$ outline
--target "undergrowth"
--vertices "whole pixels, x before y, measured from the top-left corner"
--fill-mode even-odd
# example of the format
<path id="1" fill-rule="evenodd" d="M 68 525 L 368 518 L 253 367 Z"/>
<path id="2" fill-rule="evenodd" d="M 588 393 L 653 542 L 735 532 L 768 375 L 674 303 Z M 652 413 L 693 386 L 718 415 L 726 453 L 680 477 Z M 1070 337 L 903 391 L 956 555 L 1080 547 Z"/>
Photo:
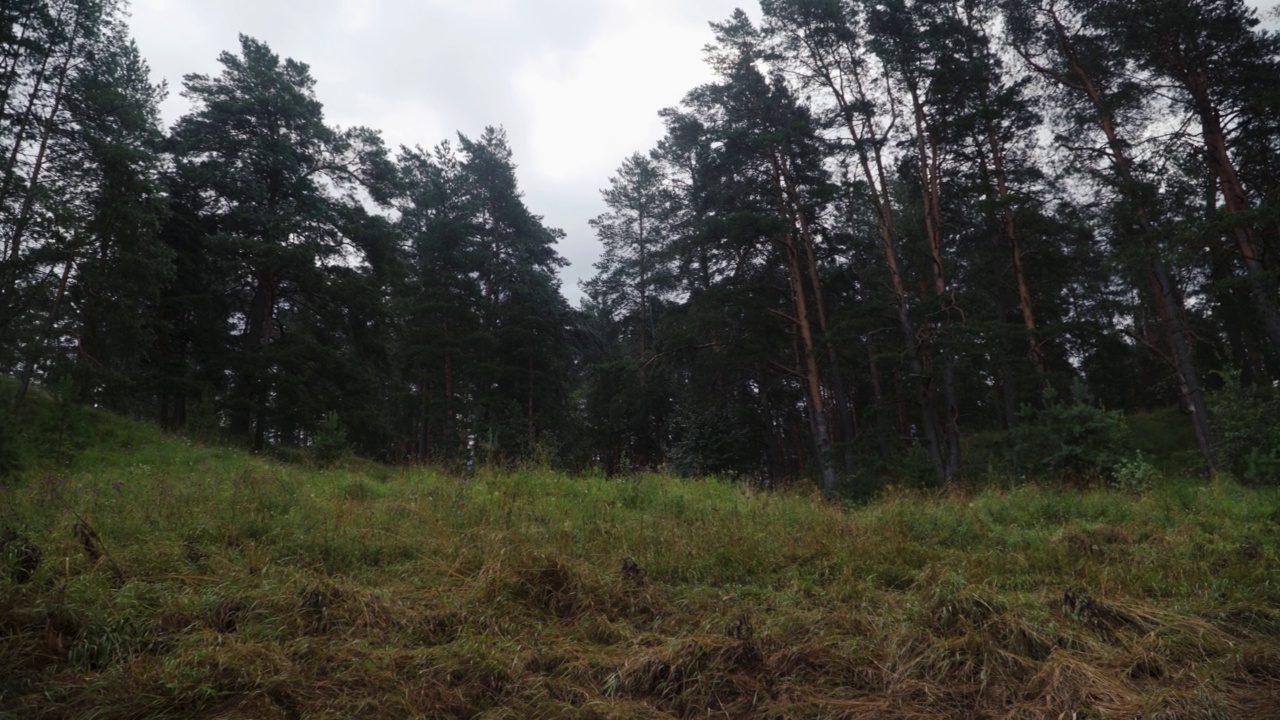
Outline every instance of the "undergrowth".
<path id="1" fill-rule="evenodd" d="M 863 507 L 842 507 L 805 493 L 767 493 L 727 482 L 642 475 L 613 480 L 570 477 L 540 469 L 459 477 L 428 470 L 390 470 L 339 462 L 321 470 L 185 442 L 123 420 L 95 415 L 74 459 L 29 460 L 0 490 L 0 718 L 807 718 L 1260 718 L 1280 716 L 1280 585 L 1277 581 L 1280 492 L 1162 476 L 1140 488 L 1069 490 L 1031 484 L 942 495 L 890 490 Z"/>

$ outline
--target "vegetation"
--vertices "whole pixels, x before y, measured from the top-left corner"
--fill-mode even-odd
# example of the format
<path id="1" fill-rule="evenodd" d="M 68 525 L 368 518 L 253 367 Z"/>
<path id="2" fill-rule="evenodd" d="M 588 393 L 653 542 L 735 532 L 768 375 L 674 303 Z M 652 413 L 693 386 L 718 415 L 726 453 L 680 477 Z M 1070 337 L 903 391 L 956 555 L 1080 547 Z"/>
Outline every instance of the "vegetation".
<path id="1" fill-rule="evenodd" d="M 943 493 L 888 489 L 862 507 L 835 506 L 807 489 L 765 492 L 746 484 L 655 475 L 573 477 L 542 468 L 478 469 L 467 476 L 320 458 L 294 465 L 161 434 L 150 427 L 95 411 L 80 413 L 74 453 L 59 459 L 31 448 L 44 435 L 18 433 L 28 470 L 2 480 L 0 510 L 0 718 L 138 718 L 579 717 L 583 718 L 808 717 L 888 718 L 1267 717 L 1280 702 L 1280 592 L 1270 571 L 1280 559 L 1280 492 L 1159 475 L 1146 489 L 1098 485 L 1080 490 L 993 476 L 989 487 Z M 46 401 L 25 405 L 26 425 L 56 419 L 57 405 Z"/>
<path id="2" fill-rule="evenodd" d="M 706 56 L 716 77 L 662 113 L 668 133 L 652 151 L 627 157 L 603 197 L 608 210 L 592 222 L 605 250 L 577 310 L 560 295 L 558 232 L 524 204 L 506 134 L 498 127 L 435 146 L 388 150 L 376 130 L 328 125 L 308 66 L 246 36 L 213 73 L 183 79 L 191 110 L 166 130 L 156 110 L 162 94 L 127 33 L 125 0 L 9 0 L 0 7 L 0 710 L 0 718 L 747 717 L 1258 718 L 1280 708 L 1280 489 L 1280 313 L 1277 292 L 1280 39 L 1240 0 L 762 0 L 760 23 L 741 12 L 718 24 Z"/>
<path id="3" fill-rule="evenodd" d="M 807 478 L 830 495 L 867 496 L 885 481 L 941 485 L 972 481 L 1009 450 L 973 442 L 1011 432 L 1024 471 L 1138 468 L 1146 461 L 1122 452 L 1114 414 L 1180 407 L 1199 453 L 1178 463 L 1265 484 L 1276 478 L 1280 450 L 1248 436 L 1275 427 L 1272 389 L 1280 378 L 1279 124 L 1280 37 L 1242 0 L 762 0 L 758 17 L 739 12 L 717 24 L 706 57 L 714 77 L 661 113 L 667 133 L 652 149 L 627 156 L 603 192 L 605 211 L 590 223 L 604 249 L 578 309 L 560 294 L 560 233 L 524 204 L 507 135 L 500 127 L 426 148 L 387 148 L 376 128 L 337 128 L 326 120 L 310 68 L 252 37 L 219 56 L 219 71 L 182 79 L 190 110 L 167 129 L 156 111 L 163 94 L 128 35 L 126 0 L 11 0 L 0 9 L 0 371 L 18 378 L 17 402 L 37 383 L 68 399 L 283 456 L 312 453 L 454 467 L 548 459 L 558 467 L 610 475 L 671 467 L 782 484 Z"/>

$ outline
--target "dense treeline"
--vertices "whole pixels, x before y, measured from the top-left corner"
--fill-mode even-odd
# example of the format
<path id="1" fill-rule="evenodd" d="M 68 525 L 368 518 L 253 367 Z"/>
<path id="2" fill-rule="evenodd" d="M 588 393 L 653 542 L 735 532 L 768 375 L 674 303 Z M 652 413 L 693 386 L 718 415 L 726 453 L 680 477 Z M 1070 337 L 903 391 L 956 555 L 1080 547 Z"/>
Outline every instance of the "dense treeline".
<path id="1" fill-rule="evenodd" d="M 3 280 L 0 303 L 0 367 L 21 377 L 20 401 L 33 379 L 68 383 L 77 400 L 154 418 L 168 427 L 220 430 L 257 447 L 310 445 L 326 433 L 342 435 L 360 452 L 388 459 L 454 460 L 482 450 L 497 458 L 522 456 L 568 419 L 570 309 L 558 291 L 557 231 L 547 228 L 522 203 L 505 134 L 497 129 L 428 151 L 410 147 L 391 154 L 375 130 L 327 125 L 307 65 L 277 57 L 264 43 L 244 37 L 237 53 L 223 53 L 218 76 L 188 75 L 182 90 L 193 106 L 166 135 L 161 129 L 156 104 L 163 95 L 125 31 L 122 0 L 27 0 L 4 3 L 3 48 Z"/>
<path id="2" fill-rule="evenodd" d="M 962 433 L 1019 426 L 1039 405 L 1078 381 L 1107 407 L 1128 410 L 1178 404 L 1190 416 L 1206 465 L 1217 458 L 1205 387 L 1236 376 L 1248 388 L 1280 381 L 1276 275 L 1280 93 L 1280 38 L 1260 29 L 1254 10 L 1239 0 L 762 0 L 761 22 L 740 12 L 719 25 L 707 55 L 719 79 L 691 91 L 679 107 L 665 111 L 668 134 L 650 153 L 626 159 L 605 196 L 611 211 L 596 222 L 607 250 L 588 289 L 590 314 L 623 327 L 588 377 L 591 418 L 610 451 L 646 465 L 665 459 L 765 476 L 810 473 L 827 488 L 912 456 L 940 483 L 956 477 L 963 469 Z"/>
<path id="3" fill-rule="evenodd" d="M 763 0 L 761 22 L 739 12 L 716 28 L 707 58 L 718 77 L 663 113 L 668 133 L 654 149 L 626 158 L 603 195 L 609 210 L 592 222 L 605 251 L 577 311 L 559 291 L 558 232 L 524 206 L 504 132 L 391 152 L 375 130 L 327 125 L 308 68 L 247 37 L 215 76 L 187 75 L 182 86 L 192 110 L 165 132 L 156 108 L 166 89 L 153 84 L 123 22 L 124 0 L 12 0 L 0 6 L 0 369 L 19 378 L 18 402 L 36 380 L 83 401 L 158 420 L 169 428 L 223 432 L 258 449 L 343 444 L 383 460 L 464 464 L 541 455 L 613 470 L 661 466 L 771 478 L 813 476 L 829 491 L 893 466 L 945 483 L 966 472 L 965 436 L 984 430 L 1017 428 L 1077 382 L 1107 408 L 1130 410 L 1176 404 L 1191 418 L 1206 466 L 1221 458 L 1207 390 L 1273 387 L 1280 378 L 1280 319 L 1276 256 L 1280 243 L 1280 41 L 1242 0 Z"/>

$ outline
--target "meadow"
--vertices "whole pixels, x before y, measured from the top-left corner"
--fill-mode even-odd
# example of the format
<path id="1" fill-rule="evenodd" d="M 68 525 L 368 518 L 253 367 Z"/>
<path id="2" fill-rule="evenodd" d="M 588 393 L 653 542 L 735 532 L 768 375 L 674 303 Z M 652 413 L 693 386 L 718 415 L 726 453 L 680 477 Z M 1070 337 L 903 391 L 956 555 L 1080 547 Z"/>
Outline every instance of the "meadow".
<path id="1" fill-rule="evenodd" d="M 868 503 L 835 503 L 803 489 L 767 492 L 743 483 L 662 476 L 572 477 L 539 467 L 454 474 L 345 461 L 329 467 L 289 463 L 171 436 L 131 421 L 93 412 L 82 418 L 77 447 L 47 447 L 48 462 L 29 463 L 0 488 L 0 719 L 59 718 L 899 718 L 1280 718 L 1280 492 L 1163 473 L 1143 487 L 1063 487 L 1022 477 L 942 492 L 886 488 Z"/>

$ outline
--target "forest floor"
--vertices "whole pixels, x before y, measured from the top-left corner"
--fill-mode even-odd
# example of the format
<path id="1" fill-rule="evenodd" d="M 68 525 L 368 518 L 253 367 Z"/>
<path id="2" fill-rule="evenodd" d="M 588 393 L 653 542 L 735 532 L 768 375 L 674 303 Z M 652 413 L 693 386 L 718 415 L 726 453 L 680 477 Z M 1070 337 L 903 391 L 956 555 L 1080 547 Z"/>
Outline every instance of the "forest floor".
<path id="1" fill-rule="evenodd" d="M 129 421 L 94 415 L 79 435 L 88 439 L 54 471 L 32 467 L 0 488 L 0 718 L 283 718 L 1127 718 L 1280 718 L 1280 492 L 1166 477 L 1145 488 L 1061 489 L 1031 482 L 939 494 L 890 490 L 863 506 L 841 506 L 804 492 L 765 493 L 737 483 L 646 475 L 610 480 L 532 469 L 459 478 L 428 470 L 395 470 L 355 462 L 324 471 L 184 441 Z"/>

